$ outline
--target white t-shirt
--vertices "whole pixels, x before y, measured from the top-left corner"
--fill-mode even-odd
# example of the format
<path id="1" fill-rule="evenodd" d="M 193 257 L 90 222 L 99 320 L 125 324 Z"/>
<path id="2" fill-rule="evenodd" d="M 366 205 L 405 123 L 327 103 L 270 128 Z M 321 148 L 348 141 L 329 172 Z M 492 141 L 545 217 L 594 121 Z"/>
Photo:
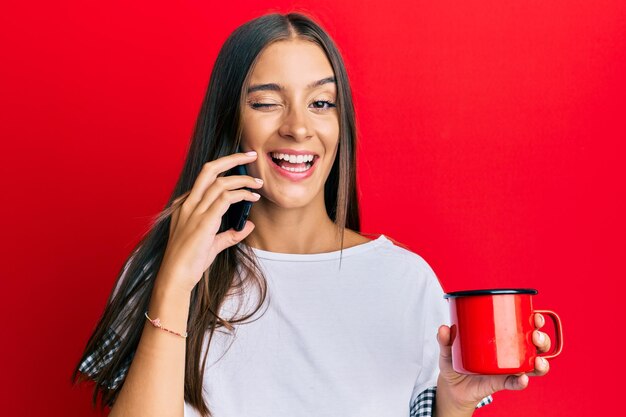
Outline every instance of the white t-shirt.
<path id="1" fill-rule="evenodd" d="M 214 417 L 256 417 L 283 416 L 350 417 L 387 416 L 408 417 L 410 401 L 428 387 L 436 386 L 439 349 L 436 339 L 437 328 L 442 324 L 449 324 L 449 310 L 441 285 L 429 265 L 418 255 L 400 247 L 382 235 L 376 239 L 344 250 L 339 268 L 340 251 L 316 254 L 285 254 L 253 249 L 267 280 L 268 298 L 254 321 L 236 326 L 236 332 L 216 331 L 212 340 L 204 376 L 205 399 Z M 235 311 L 237 304 L 227 302 L 221 312 L 222 316 Z M 197 417 L 200 413 L 185 403 L 185 417 Z"/>

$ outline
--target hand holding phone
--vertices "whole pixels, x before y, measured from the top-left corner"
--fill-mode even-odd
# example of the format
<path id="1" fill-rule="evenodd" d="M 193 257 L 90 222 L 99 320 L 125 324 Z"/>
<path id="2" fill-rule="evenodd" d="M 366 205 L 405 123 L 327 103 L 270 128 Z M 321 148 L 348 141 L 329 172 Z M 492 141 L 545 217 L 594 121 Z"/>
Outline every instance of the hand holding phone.
<path id="1" fill-rule="evenodd" d="M 253 228 L 246 221 L 249 210 L 235 211 L 231 209 L 231 218 L 237 219 L 235 226 L 246 225 L 239 232 L 231 228 L 224 230 L 224 216 L 233 205 L 242 201 L 254 202 L 259 200 L 260 195 L 254 192 L 262 187 L 262 183 L 247 175 L 223 176 L 231 171 L 235 174 L 237 166 L 253 162 L 257 158 L 256 154 L 235 153 L 231 155 L 224 156 L 204 164 L 190 191 L 179 196 L 172 202 L 168 241 L 161 265 L 161 271 L 167 271 L 157 277 L 160 284 L 191 291 L 221 251 L 238 243 L 247 237 Z"/>

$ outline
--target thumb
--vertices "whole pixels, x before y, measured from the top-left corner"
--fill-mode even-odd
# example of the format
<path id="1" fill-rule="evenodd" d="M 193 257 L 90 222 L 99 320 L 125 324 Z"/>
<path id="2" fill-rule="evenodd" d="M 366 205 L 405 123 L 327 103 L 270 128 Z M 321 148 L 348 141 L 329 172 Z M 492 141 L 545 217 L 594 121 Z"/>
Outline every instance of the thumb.
<path id="1" fill-rule="evenodd" d="M 254 230 L 255 226 L 250 220 L 247 220 L 244 227 L 241 231 L 235 231 L 234 229 L 230 229 L 216 235 L 215 236 L 213 244 L 213 250 L 215 254 L 219 253 L 225 249 L 231 246 L 235 245 L 244 239 Z"/>
<path id="2" fill-rule="evenodd" d="M 440 369 L 443 371 L 452 370 L 452 354 L 450 328 L 446 325 L 441 325 L 438 329 L 437 336 L 437 340 L 439 344 L 440 352 Z"/>

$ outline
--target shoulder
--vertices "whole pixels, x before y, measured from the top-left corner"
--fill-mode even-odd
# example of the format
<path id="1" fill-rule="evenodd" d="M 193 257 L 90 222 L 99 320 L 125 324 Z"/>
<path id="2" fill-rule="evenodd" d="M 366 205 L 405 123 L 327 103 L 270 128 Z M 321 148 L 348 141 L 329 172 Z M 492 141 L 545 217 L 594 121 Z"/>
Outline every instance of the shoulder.
<path id="1" fill-rule="evenodd" d="M 380 254 L 381 260 L 386 259 L 393 262 L 398 263 L 407 268 L 413 271 L 418 271 L 422 273 L 434 275 L 434 272 L 428 262 L 419 254 L 410 249 L 407 245 L 397 241 L 390 237 L 385 235 L 382 235 L 384 242 L 380 247 Z"/>
<path id="2" fill-rule="evenodd" d="M 378 259 L 398 280 L 394 285 L 405 289 L 408 301 L 416 313 L 414 317 L 422 317 L 424 312 L 443 322 L 447 320 L 446 316 L 448 309 L 448 304 L 444 297 L 445 293 L 441 282 L 428 262 L 420 255 L 414 252 L 404 245 L 390 238 L 386 237 L 388 244 L 381 246 Z"/>
<path id="3" fill-rule="evenodd" d="M 386 278 L 394 280 L 404 280 L 413 284 L 417 283 L 437 287 L 439 283 L 434 271 L 426 260 L 421 256 L 407 247 L 407 246 L 385 235 L 380 235 L 371 239 L 350 230 L 346 229 L 347 233 L 344 236 L 344 242 L 359 242 L 359 244 L 376 242 L 372 250 L 363 254 L 362 262 L 370 267 L 379 271 L 384 269 Z"/>

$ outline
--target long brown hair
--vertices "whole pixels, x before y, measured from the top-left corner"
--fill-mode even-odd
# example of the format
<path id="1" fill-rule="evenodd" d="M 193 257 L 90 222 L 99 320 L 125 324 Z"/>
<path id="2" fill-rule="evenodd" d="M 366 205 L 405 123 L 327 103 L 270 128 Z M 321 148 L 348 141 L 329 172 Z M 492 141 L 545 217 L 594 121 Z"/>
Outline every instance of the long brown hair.
<path id="1" fill-rule="evenodd" d="M 184 200 L 205 163 L 236 152 L 241 138 L 241 114 L 252 69 L 263 49 L 273 42 L 294 39 L 310 41 L 321 47 L 332 65 L 337 85 L 337 108 L 339 116 L 339 149 L 325 185 L 324 195 L 327 213 L 341 232 L 343 248 L 343 232 L 345 227 L 360 232 L 360 225 L 356 185 L 356 128 L 352 95 L 345 66 L 338 49 L 331 38 L 314 20 L 302 13 L 277 14 L 273 13 L 261 16 L 246 23 L 234 30 L 224 43 L 217 57 L 197 120 L 185 163 L 177 183 L 165 208 L 154 220 L 121 269 L 114 290 L 109 297 L 105 310 L 88 342 L 72 376 L 74 382 L 91 379 L 96 382 L 92 401 L 95 407 L 101 394 L 101 407 L 113 405 L 122 385 L 124 377 L 138 345 L 145 322 L 144 312 L 149 304 L 155 277 L 159 270 L 168 241 L 171 214 Z M 205 416 L 211 415 L 202 395 L 202 381 L 207 354 L 201 359 L 203 337 L 209 331 L 209 345 L 215 330 L 222 326 L 232 330 L 234 324 L 243 322 L 253 316 L 262 306 L 266 297 L 266 282 L 251 252 L 235 245 L 219 253 L 192 292 L 188 322 L 188 337 L 186 341 L 186 354 L 184 394 L 185 401 L 197 409 Z M 261 296 L 253 312 L 238 318 L 223 318 L 218 315 L 226 297 L 238 292 L 250 284 L 258 286 Z M 225 231 L 226 226 L 223 221 L 220 231 Z"/>

